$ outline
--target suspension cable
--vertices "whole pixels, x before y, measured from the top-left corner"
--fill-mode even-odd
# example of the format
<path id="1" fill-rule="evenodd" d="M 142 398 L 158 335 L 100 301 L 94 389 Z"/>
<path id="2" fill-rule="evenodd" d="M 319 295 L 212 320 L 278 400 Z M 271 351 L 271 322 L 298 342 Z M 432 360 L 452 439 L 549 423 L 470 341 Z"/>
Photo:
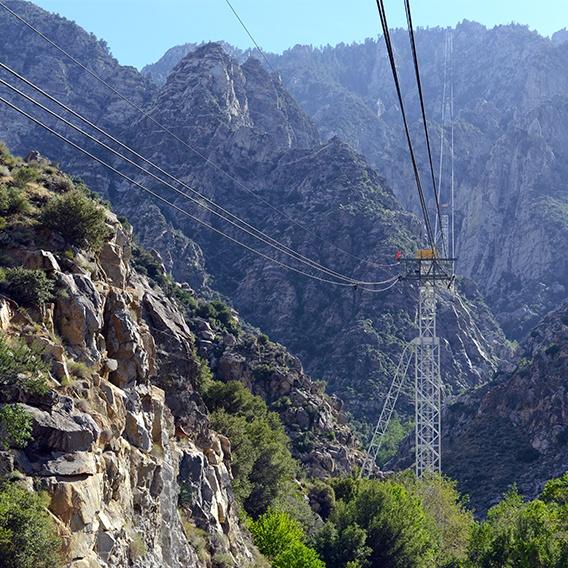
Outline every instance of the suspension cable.
<path id="1" fill-rule="evenodd" d="M 451 258 L 456 258 L 455 243 L 455 181 L 454 158 L 454 66 L 453 43 L 453 30 L 450 35 L 450 110 L 451 132 L 451 148 L 450 152 L 451 168 L 451 197 L 450 201 L 451 205 Z"/>
<path id="2" fill-rule="evenodd" d="M 390 34 L 386 13 L 383 0 L 376 0 L 378 10 L 380 18 L 388 56 L 397 94 L 398 100 L 401 110 L 402 118 L 413 169 L 416 184 L 418 192 L 428 240 L 431 248 L 435 250 L 435 240 L 433 234 L 428 211 L 425 199 L 411 136 L 399 79 Z"/>
<path id="3" fill-rule="evenodd" d="M 277 73 L 276 72 L 267 57 L 265 53 L 261 48 L 254 37 L 229 0 L 224 0 L 229 7 L 244 30 L 251 40 L 255 46 L 257 50 L 261 55 L 270 69 L 271 69 L 273 73 Z"/>
<path id="4" fill-rule="evenodd" d="M 410 4 L 410 0 L 405 0 L 405 8 L 414 67 L 416 81 L 418 89 L 422 119 L 426 142 L 432 183 L 438 218 L 441 226 L 442 221 L 440 205 L 434 170 L 433 162 L 430 139 L 427 120 L 421 79 L 417 52 Z M 445 241 L 443 233 L 441 231 L 442 250 L 445 250 Z"/>
<path id="5" fill-rule="evenodd" d="M 364 281 L 351 278 L 328 268 L 284 245 L 231 213 L 177 178 L 167 173 L 154 163 L 142 156 L 83 117 L 17 73 L 12 72 L 27 84 L 87 123 L 95 129 L 111 139 L 173 180 L 182 185 L 196 195 L 198 200 L 180 190 L 98 139 L 72 123 L 4 80 L 0 78 L 0 83 L 83 135 L 111 152 L 128 163 L 184 197 L 267 245 L 308 266 L 334 277 L 352 284 L 371 285 L 380 285 L 392 281 L 392 279 L 381 281 Z M 216 207 L 246 227 L 241 227 L 235 221 L 212 209 L 203 203 L 202 199 Z M 12 71 L 5 65 L 0 63 L 0 67 Z"/>
<path id="6" fill-rule="evenodd" d="M 0 101 L 12 109 L 16 111 L 47 131 L 74 148 L 132 184 L 138 187 L 155 198 L 182 213 L 201 225 L 206 227 L 230 241 L 240 246 L 274 264 L 312 279 L 322 282 L 344 287 L 357 288 L 367 292 L 385 292 L 394 286 L 398 280 L 398 276 L 389 286 L 379 289 L 373 289 L 362 286 L 327 279 L 311 274 L 282 262 L 263 253 L 227 234 L 197 217 L 131 178 L 103 160 L 61 134 L 8 100 L 0 96 Z"/>
<path id="7" fill-rule="evenodd" d="M 443 180 L 443 174 L 445 143 L 446 117 L 447 97 L 448 60 L 449 40 L 449 33 L 447 30 L 445 35 L 444 52 L 443 77 L 443 90 L 441 104 L 441 118 L 440 139 L 439 168 L 438 187 L 437 187 L 439 199 L 441 199 Z M 438 217 L 436 217 L 435 224 L 435 235 L 438 236 Z M 450 254 L 449 249 L 446 253 Z M 449 243 L 445 244 L 449 247 Z"/>
<path id="8" fill-rule="evenodd" d="M 203 160 L 205 164 L 211 167 L 229 179 L 241 189 L 286 219 L 291 223 L 311 235 L 319 241 L 328 245 L 339 252 L 367 265 L 379 268 L 392 268 L 396 264 L 375 263 L 350 252 L 323 238 L 313 230 L 298 221 L 281 209 L 273 205 L 237 178 L 228 172 L 195 147 L 181 138 L 170 129 L 156 119 L 139 105 L 121 93 L 107 81 L 86 66 L 33 25 L 0 0 L 0 6 L 28 28 L 100 83 L 141 115 Z"/>

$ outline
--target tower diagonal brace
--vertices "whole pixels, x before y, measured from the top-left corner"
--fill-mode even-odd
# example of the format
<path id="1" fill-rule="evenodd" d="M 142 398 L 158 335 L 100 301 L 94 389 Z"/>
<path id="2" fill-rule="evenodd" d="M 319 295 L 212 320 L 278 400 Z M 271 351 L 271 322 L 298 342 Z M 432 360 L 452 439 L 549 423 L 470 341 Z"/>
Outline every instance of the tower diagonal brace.
<path id="1" fill-rule="evenodd" d="M 379 418 L 368 447 L 366 456 L 360 474 L 362 477 L 369 476 L 372 472 L 376 464 L 376 460 L 384 440 L 384 436 L 387 430 L 403 384 L 406 377 L 415 351 L 416 339 L 405 347 L 400 357 L 395 374 L 390 386 L 381 411 Z"/>

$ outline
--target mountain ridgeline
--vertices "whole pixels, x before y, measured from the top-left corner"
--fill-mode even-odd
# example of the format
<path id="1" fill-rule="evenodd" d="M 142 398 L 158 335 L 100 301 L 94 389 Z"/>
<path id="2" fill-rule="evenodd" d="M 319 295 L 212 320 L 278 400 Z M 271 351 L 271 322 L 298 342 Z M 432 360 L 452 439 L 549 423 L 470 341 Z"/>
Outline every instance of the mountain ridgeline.
<path id="1" fill-rule="evenodd" d="M 442 125 L 444 75 L 448 93 L 451 79 L 454 88 L 456 201 L 456 235 L 459 272 L 476 280 L 503 328 L 512 337 L 519 339 L 548 311 L 566 298 L 567 262 L 560 254 L 568 239 L 567 199 L 562 181 L 566 176 L 566 142 L 561 125 L 567 125 L 566 107 L 568 47 L 565 32 L 559 32 L 549 39 L 518 25 L 499 26 L 492 29 L 465 20 L 453 30 L 453 56 L 450 60 L 444 48 L 448 30 L 443 28 L 419 29 L 416 35 L 434 151 L 434 164 L 439 163 L 441 133 L 446 141 L 442 201 L 448 202 L 450 141 L 449 100 L 445 106 L 446 122 Z M 319 49 L 301 45 L 269 58 L 280 74 L 285 85 L 318 127 L 323 140 L 338 136 L 366 157 L 370 164 L 379 170 L 407 209 L 418 211 L 410 166 L 402 135 L 400 113 L 383 43 L 382 39 Z M 426 149 L 420 131 L 419 110 L 407 34 L 401 29 L 392 33 L 402 86 L 419 157 L 426 157 Z M 170 58 L 145 69 L 147 76 L 159 83 L 174 63 Z M 180 56 L 192 48 L 186 45 Z"/>

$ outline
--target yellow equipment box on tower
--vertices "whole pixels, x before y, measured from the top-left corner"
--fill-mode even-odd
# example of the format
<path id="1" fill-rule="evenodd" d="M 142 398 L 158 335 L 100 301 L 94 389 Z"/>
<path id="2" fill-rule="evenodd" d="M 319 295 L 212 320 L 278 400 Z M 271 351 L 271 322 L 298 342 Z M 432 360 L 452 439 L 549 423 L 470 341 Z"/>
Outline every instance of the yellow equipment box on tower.
<path id="1" fill-rule="evenodd" d="M 416 254 L 416 258 L 422 260 L 429 260 L 434 258 L 437 256 L 436 251 L 436 250 L 432 248 L 427 248 L 429 249 L 418 249 Z"/>

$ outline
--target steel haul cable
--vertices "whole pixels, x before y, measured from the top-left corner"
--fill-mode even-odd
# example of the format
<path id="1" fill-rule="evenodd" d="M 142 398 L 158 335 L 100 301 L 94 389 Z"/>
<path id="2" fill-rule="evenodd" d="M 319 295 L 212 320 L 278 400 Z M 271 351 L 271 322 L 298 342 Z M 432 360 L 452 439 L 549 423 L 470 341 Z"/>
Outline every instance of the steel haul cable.
<path id="1" fill-rule="evenodd" d="M 422 84 L 419 66 L 410 4 L 410 0 L 405 0 L 405 8 L 412 54 L 416 81 L 419 95 L 420 105 L 423 125 L 427 147 L 430 171 L 438 219 L 441 227 L 442 219 L 438 192 L 435 177 L 430 139 L 426 114 Z M 444 235 L 441 232 L 442 248 L 445 249 Z"/>
<path id="2" fill-rule="evenodd" d="M 353 284 L 326 279 L 306 272 L 286 264 L 265 254 L 226 234 L 151 190 L 141 184 L 120 171 L 100 158 L 86 150 L 79 145 L 67 138 L 5 98 L 0 97 L 0 102 L 19 113 L 58 138 L 111 171 L 155 198 L 182 213 L 201 225 L 206 227 L 232 242 L 265 259 L 272 263 L 289 270 L 315 280 L 339 286 L 353 288 Z M 358 286 L 362 291 L 379 293 L 384 292 L 392 288 L 397 283 L 398 278 L 386 288 L 374 289 Z"/>
<path id="3" fill-rule="evenodd" d="M 411 159 L 416 184 L 418 192 L 429 244 L 433 250 L 435 247 L 435 241 L 430 221 L 429 215 L 423 190 L 411 136 L 399 79 L 388 24 L 385 10 L 383 0 L 376 0 L 384 36 L 389 61 L 403 120 L 404 129 Z"/>
<path id="4" fill-rule="evenodd" d="M 199 199 L 193 198 L 117 151 L 32 98 L 1 78 L 0 83 L 59 120 L 128 163 L 181 195 L 253 237 L 294 259 L 307 265 L 311 268 L 352 284 L 373 286 L 389 283 L 394 279 L 370 282 L 354 279 L 327 268 L 278 242 L 224 209 L 175 177 L 170 175 L 152 162 L 143 157 L 115 138 L 109 135 L 94 124 L 63 104 L 53 97 L 37 87 L 33 83 L 12 71 L 5 65 L 0 62 L 0 67 L 10 71 L 19 78 L 64 108 L 119 144 L 123 147 L 185 187 L 197 195 Z M 203 199 L 221 210 L 247 227 L 242 227 L 222 214 L 203 204 L 200 199 Z M 271 241 L 268 241 L 263 237 L 267 237 Z M 252 232 L 256 231 L 259 235 Z"/>
<path id="5" fill-rule="evenodd" d="M 397 264 L 375 263 L 349 252 L 318 235 L 318 234 L 260 196 L 237 178 L 226 171 L 204 154 L 177 135 L 140 106 L 121 93 L 107 81 L 94 72 L 25 19 L 0 0 L 0 6 L 15 18 L 91 76 L 103 85 L 132 108 L 178 142 L 205 161 L 205 163 L 219 172 L 235 183 L 241 189 L 286 219 L 291 223 L 325 244 L 346 255 L 360 262 L 379 268 L 391 268 Z"/>

